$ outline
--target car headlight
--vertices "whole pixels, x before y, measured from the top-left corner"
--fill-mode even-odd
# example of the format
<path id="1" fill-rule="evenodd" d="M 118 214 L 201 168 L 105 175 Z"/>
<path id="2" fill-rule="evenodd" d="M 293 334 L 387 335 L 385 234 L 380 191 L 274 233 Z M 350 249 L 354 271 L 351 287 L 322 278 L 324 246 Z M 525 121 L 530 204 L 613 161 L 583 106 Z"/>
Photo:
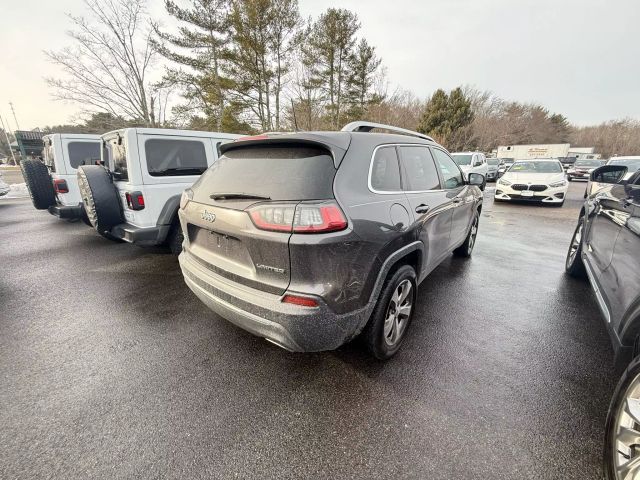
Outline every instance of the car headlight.
<path id="1" fill-rule="evenodd" d="M 513 183 L 505 179 L 501 179 L 497 182 L 500 184 L 506 186 L 508 186 L 512 184 Z"/>
<path id="2" fill-rule="evenodd" d="M 186 189 L 188 190 L 183 191 L 180 202 L 180 209 L 185 209 L 185 208 L 189 202 L 193 199 L 193 191 L 190 189 Z"/>
<path id="3" fill-rule="evenodd" d="M 553 188 L 562 187 L 567 185 L 567 181 L 566 180 L 563 180 L 549 184 L 550 187 Z"/>
<path id="4" fill-rule="evenodd" d="M 569 173 L 574 173 L 575 171 L 575 169 L 574 168 L 570 168 L 566 171 Z"/>

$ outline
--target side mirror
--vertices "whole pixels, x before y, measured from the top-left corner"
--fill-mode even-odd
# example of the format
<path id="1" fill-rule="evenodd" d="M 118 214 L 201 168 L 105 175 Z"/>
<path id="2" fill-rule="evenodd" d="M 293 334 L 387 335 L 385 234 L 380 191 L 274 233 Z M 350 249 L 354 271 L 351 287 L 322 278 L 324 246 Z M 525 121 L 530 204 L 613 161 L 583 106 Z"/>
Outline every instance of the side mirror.
<path id="1" fill-rule="evenodd" d="M 627 166 L 621 165 L 607 165 L 594 169 L 590 175 L 590 180 L 593 182 L 607 184 L 617 184 L 624 177 L 628 170 Z"/>
<path id="2" fill-rule="evenodd" d="M 480 190 L 484 191 L 484 190 L 486 183 L 484 175 L 476 173 L 469 173 L 468 178 L 468 184 L 471 185 L 477 186 L 481 189 Z"/>

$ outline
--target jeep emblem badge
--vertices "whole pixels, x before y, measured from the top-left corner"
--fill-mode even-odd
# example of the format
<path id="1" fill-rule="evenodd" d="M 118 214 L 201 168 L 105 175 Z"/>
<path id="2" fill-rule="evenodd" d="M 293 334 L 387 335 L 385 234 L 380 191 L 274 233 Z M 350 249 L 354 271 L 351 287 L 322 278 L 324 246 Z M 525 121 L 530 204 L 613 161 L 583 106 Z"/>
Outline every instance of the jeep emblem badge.
<path id="1" fill-rule="evenodd" d="M 205 209 L 201 214 L 202 219 L 209 222 L 214 222 L 216 218 L 216 216 L 214 213 L 210 212 Z"/>

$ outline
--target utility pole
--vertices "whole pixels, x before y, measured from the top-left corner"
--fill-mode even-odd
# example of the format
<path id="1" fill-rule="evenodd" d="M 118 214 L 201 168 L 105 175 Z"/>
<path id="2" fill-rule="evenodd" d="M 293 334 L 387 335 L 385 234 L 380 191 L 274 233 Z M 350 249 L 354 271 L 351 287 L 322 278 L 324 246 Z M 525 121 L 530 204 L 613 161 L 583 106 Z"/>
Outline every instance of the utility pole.
<path id="1" fill-rule="evenodd" d="M 17 164 L 13 150 L 11 147 L 11 142 L 10 142 L 4 122 L 1 116 L 0 117 L 0 123 L 4 132 L 8 147 L 11 153 L 13 159 L 14 165 L 18 165 Z"/>
<path id="2" fill-rule="evenodd" d="M 17 129 L 17 130 L 21 130 L 20 129 L 16 115 L 13 104 L 12 102 L 9 102 L 10 107 L 13 114 Z"/>

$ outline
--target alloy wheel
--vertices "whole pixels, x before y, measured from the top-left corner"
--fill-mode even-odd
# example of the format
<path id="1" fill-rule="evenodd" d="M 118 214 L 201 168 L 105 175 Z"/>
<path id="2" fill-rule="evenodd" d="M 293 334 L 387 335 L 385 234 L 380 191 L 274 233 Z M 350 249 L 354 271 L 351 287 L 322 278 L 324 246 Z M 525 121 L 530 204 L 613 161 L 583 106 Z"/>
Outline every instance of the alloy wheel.
<path id="1" fill-rule="evenodd" d="M 396 287 L 388 306 L 385 318 L 383 332 L 385 342 L 388 346 L 393 347 L 399 342 L 403 335 L 409 320 L 413 303 L 412 284 L 407 278 Z"/>
<path id="2" fill-rule="evenodd" d="M 635 480 L 640 479 L 640 376 L 636 376 L 627 389 L 616 414 L 613 437 L 613 465 L 615 469 L 615 475 L 617 480 Z"/>
<path id="3" fill-rule="evenodd" d="M 470 255 L 474 247 L 478 230 L 479 219 L 476 215 L 474 222 L 471 228 L 470 237 L 469 239 L 467 253 Z"/>
<path id="4" fill-rule="evenodd" d="M 572 239 L 567 257 L 566 263 L 566 267 L 569 268 L 572 266 L 575 261 L 581 244 L 582 238 L 582 233 L 583 225 L 581 220 Z"/>

